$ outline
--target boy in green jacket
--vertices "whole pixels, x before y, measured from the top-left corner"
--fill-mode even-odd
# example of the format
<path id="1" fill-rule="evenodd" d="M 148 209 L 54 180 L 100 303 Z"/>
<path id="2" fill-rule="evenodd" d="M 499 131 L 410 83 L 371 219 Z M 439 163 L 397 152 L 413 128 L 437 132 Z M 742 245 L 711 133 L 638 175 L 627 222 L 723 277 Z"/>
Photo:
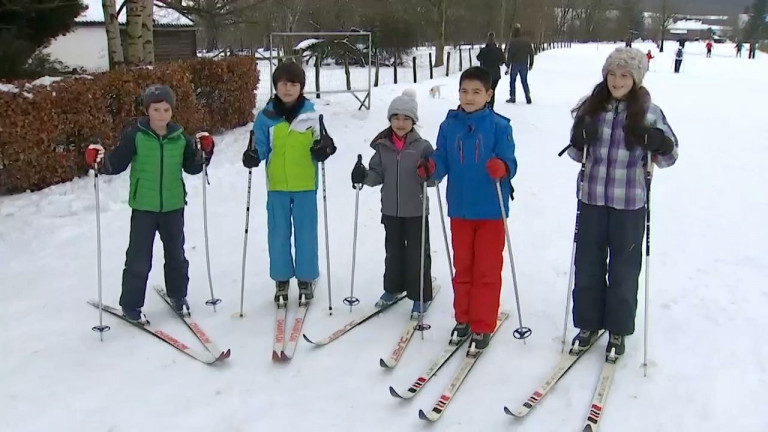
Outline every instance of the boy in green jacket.
<path id="1" fill-rule="evenodd" d="M 152 85 L 143 94 L 143 105 L 147 115 L 125 130 L 118 145 L 105 158 L 103 146 L 94 143 L 88 147 L 98 149 L 98 156 L 94 162 L 101 165 L 100 171 L 105 174 L 119 174 L 131 166 L 130 179 L 129 205 L 132 209 L 130 237 L 123 274 L 120 304 L 124 316 L 131 321 L 147 323 L 141 311 L 145 300 L 146 285 L 151 267 L 155 233 L 159 232 L 164 248 L 165 263 L 164 270 L 166 290 L 177 313 L 182 314 L 188 306 L 186 299 L 188 284 L 188 263 L 184 250 L 184 208 L 186 204 L 186 191 L 181 170 L 192 175 L 200 173 L 209 162 L 213 154 L 214 143 L 212 137 L 205 132 L 198 133 L 194 139 L 183 134 L 184 129 L 171 121 L 176 100 L 173 90 L 166 86 Z"/>

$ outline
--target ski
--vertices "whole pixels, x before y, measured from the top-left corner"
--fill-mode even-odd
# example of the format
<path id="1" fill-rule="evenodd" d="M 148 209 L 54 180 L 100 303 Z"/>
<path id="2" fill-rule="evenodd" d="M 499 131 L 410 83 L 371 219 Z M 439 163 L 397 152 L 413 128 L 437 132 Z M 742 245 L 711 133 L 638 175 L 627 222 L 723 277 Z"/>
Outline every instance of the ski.
<path id="1" fill-rule="evenodd" d="M 430 411 L 426 412 L 419 409 L 419 418 L 427 421 L 434 422 L 440 419 L 442 415 L 469 373 L 480 357 L 482 357 L 484 350 L 474 355 L 467 355 L 451 381 Z M 490 337 L 492 338 L 498 330 L 509 315 L 507 312 L 501 312 L 497 319 L 497 325 Z"/>
<path id="2" fill-rule="evenodd" d="M 280 361 L 282 358 L 282 353 L 284 348 L 285 334 L 285 330 L 287 315 L 287 302 L 281 301 L 277 303 L 276 311 L 273 348 L 272 361 Z"/>
<path id="3" fill-rule="evenodd" d="M 396 298 L 394 302 L 388 305 L 378 308 L 374 307 L 363 315 L 351 321 L 327 337 L 323 339 L 316 341 L 311 340 L 306 334 L 302 335 L 305 340 L 310 343 L 317 346 L 324 346 L 338 339 L 348 332 L 388 309 L 406 297 L 406 293 L 401 293 Z"/>
<path id="4" fill-rule="evenodd" d="M 288 338 L 287 344 L 281 354 L 281 359 L 284 361 L 290 361 L 294 356 L 305 319 L 311 300 L 306 300 L 300 297 L 299 302 L 299 306 L 296 317 L 294 319 L 292 328 Z M 316 280 L 312 282 L 312 292 L 314 293 L 317 281 Z"/>
<path id="5" fill-rule="evenodd" d="M 404 399 L 410 399 L 414 397 L 430 380 L 450 359 L 470 337 L 468 336 L 458 341 L 458 343 L 454 344 L 449 343 L 449 346 L 445 348 L 441 355 L 431 364 L 424 374 L 418 377 L 406 391 L 401 393 L 396 391 L 391 385 L 389 389 L 390 393 L 393 397 Z"/>
<path id="6" fill-rule="evenodd" d="M 398 363 L 410 341 L 418 328 L 419 322 L 419 313 L 413 313 L 406 327 L 389 357 L 386 360 L 382 358 L 380 360 L 380 366 L 384 368 L 394 368 Z M 441 286 L 433 283 L 433 301 L 440 289 Z"/>
<path id="7" fill-rule="evenodd" d="M 154 327 L 150 323 L 144 324 L 133 322 L 124 317 L 121 310 L 111 306 L 102 303 L 101 309 L 106 312 L 121 319 L 126 322 L 154 336 L 185 354 L 205 364 L 213 364 L 224 359 L 222 355 L 218 357 L 214 357 L 209 353 L 204 353 L 194 350 L 185 344 L 161 329 Z M 89 300 L 87 303 L 98 309 L 100 304 L 94 300 Z"/>
<path id="8" fill-rule="evenodd" d="M 592 348 L 595 344 L 603 335 L 604 331 L 602 331 L 591 345 L 581 350 L 576 354 L 571 354 L 570 350 L 566 353 L 562 355 L 558 363 L 550 375 L 539 388 L 535 390 L 527 400 L 520 406 L 517 409 L 513 410 L 506 406 L 504 408 L 504 412 L 508 415 L 520 418 L 526 416 L 549 392 L 563 377 L 571 368 L 588 350 Z"/>
<path id="9" fill-rule="evenodd" d="M 587 416 L 583 430 L 583 432 L 597 432 L 601 420 L 604 407 L 613 379 L 616 367 L 615 363 L 616 359 L 606 359 L 603 365 L 601 373 L 592 400 L 589 413 Z"/>
<path id="10" fill-rule="evenodd" d="M 231 354 L 230 349 L 224 350 L 220 350 L 217 346 L 208 336 L 197 322 L 192 319 L 190 313 L 184 314 L 179 314 L 173 311 L 175 315 L 179 316 L 198 339 L 211 354 L 221 360 L 228 359 Z M 168 306 L 172 308 L 171 301 L 166 292 L 159 286 L 155 286 L 154 288 L 157 293 L 165 302 Z"/>

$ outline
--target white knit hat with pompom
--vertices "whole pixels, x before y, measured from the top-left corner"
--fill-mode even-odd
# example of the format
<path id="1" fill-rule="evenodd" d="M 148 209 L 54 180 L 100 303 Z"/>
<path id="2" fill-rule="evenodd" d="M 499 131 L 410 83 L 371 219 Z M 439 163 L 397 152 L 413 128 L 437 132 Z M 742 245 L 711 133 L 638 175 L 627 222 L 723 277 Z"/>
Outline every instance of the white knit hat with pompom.
<path id="1" fill-rule="evenodd" d="M 418 111 L 417 94 L 415 90 L 410 88 L 404 90 L 402 94 L 393 99 L 389 106 L 387 119 L 390 120 L 395 115 L 404 115 L 410 117 L 414 123 L 418 123 Z"/>

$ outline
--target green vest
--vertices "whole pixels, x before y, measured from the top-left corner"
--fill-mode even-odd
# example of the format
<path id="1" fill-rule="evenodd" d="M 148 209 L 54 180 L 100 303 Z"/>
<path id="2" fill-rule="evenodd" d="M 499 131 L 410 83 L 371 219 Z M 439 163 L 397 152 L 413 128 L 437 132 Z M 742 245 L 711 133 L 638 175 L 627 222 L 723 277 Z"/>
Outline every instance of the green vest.
<path id="1" fill-rule="evenodd" d="M 269 191 L 288 191 L 292 192 L 317 190 L 317 166 L 309 152 L 314 140 L 312 129 L 302 132 L 290 129 L 290 124 L 284 120 L 273 126 L 271 131 L 272 147 L 267 168 Z"/>
<path id="2" fill-rule="evenodd" d="M 152 131 L 139 124 L 135 138 L 136 151 L 131 163 L 129 206 L 136 210 L 156 212 L 168 212 L 184 208 L 186 201 L 186 191 L 182 176 L 182 170 L 186 139 L 181 128 L 172 131 L 164 138 L 160 138 Z"/>

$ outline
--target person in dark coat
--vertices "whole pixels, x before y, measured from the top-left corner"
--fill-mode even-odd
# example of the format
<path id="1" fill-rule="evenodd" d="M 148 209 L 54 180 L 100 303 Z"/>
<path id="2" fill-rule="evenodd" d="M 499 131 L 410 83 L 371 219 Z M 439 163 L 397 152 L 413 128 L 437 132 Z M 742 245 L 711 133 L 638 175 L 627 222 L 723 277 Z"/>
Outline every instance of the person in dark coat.
<path id="1" fill-rule="evenodd" d="M 493 110 L 495 101 L 496 89 L 501 77 L 501 72 L 500 68 L 506 61 L 504 53 L 498 46 L 495 40 L 495 36 L 494 32 L 489 32 L 487 42 L 485 46 L 481 48 L 476 58 L 479 62 L 481 67 L 490 72 L 492 79 L 492 85 L 493 95 L 488 104 Z"/>
<path id="2" fill-rule="evenodd" d="M 525 94 L 527 104 L 532 104 L 527 78 L 528 73 L 532 68 L 534 60 L 534 50 L 531 42 L 526 38 L 521 36 L 521 31 L 520 27 L 515 27 L 513 31 L 513 38 L 509 43 L 507 47 L 507 60 L 506 64 L 510 75 L 510 98 L 505 102 L 510 103 L 516 103 L 516 80 L 519 73 Z"/>

